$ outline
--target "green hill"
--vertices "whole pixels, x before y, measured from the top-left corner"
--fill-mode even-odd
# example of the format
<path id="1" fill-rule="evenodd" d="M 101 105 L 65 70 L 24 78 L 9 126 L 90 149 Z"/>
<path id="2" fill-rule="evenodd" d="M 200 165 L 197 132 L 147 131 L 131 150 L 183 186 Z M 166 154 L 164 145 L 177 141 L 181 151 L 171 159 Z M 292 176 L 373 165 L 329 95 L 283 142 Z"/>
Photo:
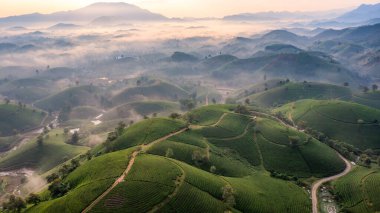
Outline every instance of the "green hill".
<path id="1" fill-rule="evenodd" d="M 73 108 L 79 106 L 99 106 L 101 99 L 100 94 L 99 96 L 100 89 L 94 86 L 90 85 L 86 85 L 82 86 L 70 88 L 58 93 L 50 96 L 46 98 L 35 103 L 35 107 L 36 106 L 45 110 L 49 110 L 56 111 L 60 110 L 65 107 L 69 107 Z"/>
<path id="2" fill-rule="evenodd" d="M 345 87 L 328 84 L 316 83 L 287 83 L 283 82 L 283 85 L 268 90 L 263 92 L 251 95 L 241 99 L 240 101 L 243 102 L 248 98 L 252 103 L 264 107 L 273 107 L 281 105 L 295 101 L 303 99 L 317 99 L 321 100 L 326 99 L 341 99 L 346 100 L 350 99 L 352 95 L 350 89 Z"/>
<path id="3" fill-rule="evenodd" d="M 44 202 L 30 208 L 25 212 L 80 212 L 91 204 L 91 212 L 221 212 L 229 211 L 238 212 L 311 212 L 311 203 L 306 190 L 296 185 L 298 177 L 320 177 L 338 173 L 343 170 L 344 164 L 332 149 L 300 132 L 286 127 L 274 120 L 235 113 L 235 105 L 212 105 L 194 110 L 186 115 L 191 123 L 179 119 L 156 118 L 144 120 L 127 128 L 122 135 L 98 148 L 93 152 L 113 151 L 86 161 L 61 181 L 70 186 L 69 192 L 62 197 L 52 198 L 47 190 L 44 194 Z M 290 141 L 296 139 L 297 143 L 291 145 Z"/>
<path id="4" fill-rule="evenodd" d="M 80 107 L 76 107 L 71 110 L 70 115 L 69 114 L 70 119 L 92 119 L 101 114 L 102 112 L 102 110 L 100 110 L 94 107 L 88 106 L 78 106 Z"/>
<path id="5" fill-rule="evenodd" d="M 130 102 L 145 100 L 155 100 L 160 101 L 164 100 L 169 101 L 177 101 L 184 98 L 188 98 L 188 93 L 184 90 L 172 84 L 164 82 L 158 81 L 152 85 L 129 88 L 125 90 L 114 96 L 111 100 L 114 105 L 117 105 Z"/>
<path id="6" fill-rule="evenodd" d="M 254 57 L 246 59 L 239 59 L 222 66 L 213 72 L 212 76 L 219 79 L 227 79 L 242 74 L 250 74 L 256 77 L 266 75 L 270 78 L 287 78 L 302 81 L 306 80 L 308 81 L 327 80 L 332 83 L 340 84 L 340 85 L 346 82 L 357 85 L 361 78 L 351 72 L 342 65 L 335 61 L 329 56 L 322 53 L 308 52 L 302 52 L 298 53 L 286 53 L 274 54 L 263 56 Z"/>
<path id="7" fill-rule="evenodd" d="M 0 89 L 0 94 L 1 94 L 11 99 L 15 99 L 24 103 L 31 103 L 35 101 L 39 100 L 52 94 L 57 90 L 54 87 L 54 82 L 49 81 L 44 79 L 34 78 L 27 78 L 25 79 L 20 79 L 1 84 Z"/>
<path id="8" fill-rule="evenodd" d="M 342 207 L 342 211 L 356 213 L 365 213 L 376 212 L 380 211 L 380 199 L 378 195 L 380 192 L 380 173 L 379 169 L 370 169 L 362 167 L 357 167 L 347 175 L 333 182 L 334 192 L 340 199 Z"/>
<path id="9" fill-rule="evenodd" d="M 86 153 L 85 152 L 90 149 L 86 147 L 70 145 L 65 143 L 67 136 L 64 135 L 62 129 L 56 129 L 51 131 L 45 139 L 42 145 L 38 145 L 35 139 L 23 145 L 16 150 L 9 153 L 3 157 L 0 158 L 0 171 L 7 171 L 16 170 L 24 168 L 28 168 L 36 170 L 39 173 L 43 173 L 68 160 L 80 154 Z"/>
<path id="10" fill-rule="evenodd" d="M 380 149 L 379 137 L 380 125 L 379 126 L 380 114 L 380 110 L 354 103 L 339 101 L 328 101 L 306 100 L 302 100 L 284 106 L 274 111 L 281 112 L 299 125 L 308 127 L 323 133 L 330 138 L 344 142 L 352 145 L 363 150 L 370 148 L 373 149 Z"/>
<path id="11" fill-rule="evenodd" d="M 357 103 L 372 107 L 379 109 L 380 109 L 380 91 L 376 91 L 374 92 L 362 93 L 354 94 L 353 97 L 353 101 Z"/>
<path id="12" fill-rule="evenodd" d="M 26 108 L 11 104 L 0 104 L 0 137 L 13 135 L 18 133 L 23 132 L 30 130 L 39 126 L 43 120 L 45 116 L 45 112 L 37 111 L 32 109 Z"/>
<path id="13" fill-rule="evenodd" d="M 105 114 L 102 119 L 105 120 L 111 120 L 125 118 L 129 118 L 133 119 L 136 115 L 141 117 L 145 116 L 149 116 L 155 113 L 159 114 L 161 116 L 167 116 L 171 113 L 180 111 L 180 107 L 178 103 L 161 101 L 142 101 L 140 102 L 134 102 L 121 105 L 114 108 L 105 113 Z"/>

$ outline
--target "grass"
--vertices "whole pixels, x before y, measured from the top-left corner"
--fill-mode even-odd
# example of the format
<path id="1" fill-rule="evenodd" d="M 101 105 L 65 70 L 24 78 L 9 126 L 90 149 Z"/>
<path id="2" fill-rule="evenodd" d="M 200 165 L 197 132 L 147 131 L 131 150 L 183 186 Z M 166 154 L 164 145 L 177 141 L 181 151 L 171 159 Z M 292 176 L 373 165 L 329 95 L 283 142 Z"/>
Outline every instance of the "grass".
<path id="1" fill-rule="evenodd" d="M 166 159 L 161 157 L 149 155 L 142 155 L 137 157 L 134 165 L 123 183 L 119 185 L 98 204 L 93 210 L 93 212 L 147 212 L 165 199 L 168 195 L 172 193 L 176 187 L 175 182 L 177 178 L 183 174 L 177 166 Z M 158 171 L 157 168 L 161 168 Z"/>
<path id="2" fill-rule="evenodd" d="M 99 88 L 91 85 L 86 85 L 82 86 L 70 88 L 63 91 L 36 102 L 35 106 L 45 110 L 60 111 L 63 107 L 67 107 L 90 106 L 98 106 L 100 102 L 99 92 Z"/>
<path id="3" fill-rule="evenodd" d="M 233 139 L 229 140 L 219 139 L 209 139 L 209 142 L 218 147 L 222 148 L 226 148 L 232 151 L 233 152 L 237 152 L 240 156 L 244 158 L 251 164 L 255 166 L 259 166 L 261 164 L 258 150 L 254 140 L 252 130 L 240 138 Z"/>
<path id="4" fill-rule="evenodd" d="M 9 151 L 13 147 L 20 141 L 20 137 L 16 135 L 17 136 L 0 137 L 0 152 L 4 152 Z"/>
<path id="5" fill-rule="evenodd" d="M 268 107 L 278 106 L 302 99 L 318 99 L 322 100 L 327 99 L 343 99 L 347 100 L 351 98 L 351 93 L 350 89 L 345 87 L 327 84 L 315 83 L 287 83 L 287 84 L 256 94 L 246 97 L 259 106 Z"/>
<path id="6" fill-rule="evenodd" d="M 181 129 L 185 127 L 185 123 L 180 120 L 176 120 L 165 118 L 155 118 L 142 121 L 129 127 L 124 134 L 112 143 L 112 150 L 120 150 L 143 144 L 147 144 L 151 142 Z"/>
<path id="7" fill-rule="evenodd" d="M 19 106 L 11 104 L 0 104 L 0 137 L 9 136 L 19 133 L 38 127 L 42 121 L 45 116 L 45 112 L 38 111 L 28 108 L 20 108 Z"/>
<path id="8" fill-rule="evenodd" d="M 340 159 L 336 153 L 327 146 L 316 140 L 310 138 L 305 134 L 284 126 L 273 120 L 261 118 L 257 118 L 255 128 L 257 132 L 257 142 L 261 151 L 264 163 L 264 167 L 268 170 L 272 170 L 286 174 L 301 177 L 307 177 L 312 176 L 321 177 L 339 173 L 345 168 L 344 162 Z M 297 146 L 293 147 L 290 146 L 290 137 L 296 137 L 299 141 Z"/>
<path id="9" fill-rule="evenodd" d="M 80 154 L 84 153 L 90 149 L 86 147 L 70 145 L 65 143 L 66 137 L 63 133 L 63 129 L 55 129 L 50 132 L 48 138 L 45 138 L 42 146 L 39 146 L 36 141 L 36 138 L 18 148 L 17 150 L 11 152 L 5 156 L 0 159 L 0 170 L 4 171 L 15 170 L 24 168 L 28 168 L 35 169 L 39 173 L 43 173 L 68 160 Z"/>
<path id="10" fill-rule="evenodd" d="M 102 113 L 102 111 L 94 107 L 88 106 L 79 106 L 81 107 L 76 107 L 71 111 L 69 116 L 71 120 L 72 119 L 94 119 L 94 118 Z"/>
<path id="11" fill-rule="evenodd" d="M 380 126 L 378 122 L 380 119 L 380 110 L 372 108 L 359 104 L 341 101 L 327 101 L 303 100 L 282 107 L 277 110 L 275 110 L 291 116 L 296 123 L 305 125 L 317 131 L 322 132 L 330 138 L 344 142 L 352 145 L 363 150 L 370 148 L 375 149 L 380 148 L 380 144 L 378 142 L 378 133 L 380 130 Z"/>
<path id="12" fill-rule="evenodd" d="M 305 191 L 296 185 L 282 180 L 274 179 L 260 173 L 256 173 L 251 176 L 243 178 L 225 178 L 235 191 L 235 195 L 236 203 L 235 208 L 242 212 L 290 212 L 288 213 L 297 212 L 311 212 L 311 203 Z"/>
<path id="13" fill-rule="evenodd" d="M 343 211 L 347 211 L 355 213 L 370 212 L 375 212 L 380 211 L 380 199 L 378 195 L 380 193 L 380 189 L 379 185 L 380 181 L 380 173 L 379 169 L 370 169 L 362 167 L 355 167 L 352 172 L 345 176 L 333 182 L 332 184 L 335 193 L 338 197 L 343 208 Z"/>
<path id="14" fill-rule="evenodd" d="M 203 128 L 196 130 L 198 132 L 207 138 L 229 138 L 238 136 L 244 133 L 245 130 L 250 122 L 252 122 L 251 118 L 248 117 L 243 115 L 237 114 L 227 113 L 223 118 L 217 125 Z"/>
<path id="15" fill-rule="evenodd" d="M 120 176 L 125 169 L 129 161 L 129 157 L 134 150 L 133 148 L 121 151 L 112 153 L 97 157 L 85 163 L 75 170 L 66 178 L 62 181 L 69 184 L 71 189 L 65 196 L 55 199 L 45 201 L 36 206 L 30 208 L 25 212 L 80 212 L 101 194 L 111 185 L 113 184 L 116 178 Z"/>
<path id="16" fill-rule="evenodd" d="M 357 103 L 375 108 L 380 109 L 380 91 L 372 91 L 374 92 L 362 93 L 354 94 L 352 100 Z"/>
<path id="17" fill-rule="evenodd" d="M 152 85 L 146 86 L 137 87 L 129 88 L 125 90 L 114 96 L 111 100 L 114 106 L 116 106 L 125 103 L 144 100 L 157 100 L 161 101 L 163 100 L 172 101 L 176 101 L 181 99 L 188 98 L 189 94 L 181 88 L 175 85 L 169 83 L 158 81 Z"/>
<path id="18" fill-rule="evenodd" d="M 230 112 L 230 109 L 234 109 L 232 105 L 209 105 L 211 106 L 207 106 L 201 107 L 190 112 L 189 115 L 192 115 L 194 118 L 193 124 L 199 125 L 202 126 L 210 126 L 216 123 L 224 113 L 226 113 Z"/>
<path id="19" fill-rule="evenodd" d="M 125 104 L 118 106 L 104 114 L 104 120 L 110 120 L 122 118 L 129 118 L 133 119 L 136 115 L 143 117 L 144 116 L 149 116 L 155 113 L 156 113 L 163 116 L 167 116 L 172 113 L 175 112 L 180 112 L 180 108 L 178 103 L 166 101 L 143 101 L 139 102 L 134 102 Z"/>

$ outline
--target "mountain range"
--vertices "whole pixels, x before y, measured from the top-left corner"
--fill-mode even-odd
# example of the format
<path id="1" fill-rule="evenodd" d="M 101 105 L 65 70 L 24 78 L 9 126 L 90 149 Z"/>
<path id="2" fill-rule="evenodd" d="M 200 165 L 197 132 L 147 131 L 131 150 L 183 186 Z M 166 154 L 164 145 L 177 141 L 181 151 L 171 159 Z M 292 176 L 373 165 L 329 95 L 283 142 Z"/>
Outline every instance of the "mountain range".
<path id="1" fill-rule="evenodd" d="M 68 22 L 78 23 L 79 22 L 91 22 L 98 19 L 114 19 L 128 21 L 163 21 L 169 19 L 164 16 L 159 14 L 153 13 L 149 11 L 130 4 L 124 3 L 95 3 L 86 7 L 75 10 L 59 12 L 49 14 L 45 14 L 35 13 L 23 15 L 0 18 L 0 24 L 18 24 L 29 23 Z"/>

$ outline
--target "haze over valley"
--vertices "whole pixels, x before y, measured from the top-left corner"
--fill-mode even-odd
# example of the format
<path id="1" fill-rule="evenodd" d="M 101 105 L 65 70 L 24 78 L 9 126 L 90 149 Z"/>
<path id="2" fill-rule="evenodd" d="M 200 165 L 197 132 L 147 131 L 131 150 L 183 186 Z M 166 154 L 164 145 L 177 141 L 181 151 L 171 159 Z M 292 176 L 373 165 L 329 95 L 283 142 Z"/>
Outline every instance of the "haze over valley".
<path id="1" fill-rule="evenodd" d="M 89 6 L 68 9 L 63 5 L 61 11 L 41 6 L 31 13 L 23 14 L 26 6 L 14 5 L 14 12 L 0 16 L 0 169 L 0 204 L 3 212 L 253 212 L 374 213 L 380 211 L 380 40 L 380 3 L 355 1 L 342 3 L 334 0 L 329 6 L 321 2 L 320 8 L 310 9 L 316 2 L 303 2 L 291 9 L 278 10 L 280 3 L 236 2 L 236 8 L 228 8 L 226 2 L 216 6 L 214 11 L 204 16 L 204 9 L 195 2 L 182 3 L 189 8 L 172 9 L 173 3 L 164 1 L 158 11 L 171 11 L 166 14 L 146 9 L 137 2 L 92 2 Z M 145 6 L 155 8 L 157 3 L 141 2 Z M 224 6 L 226 11 L 240 11 L 236 13 L 221 12 Z M 206 0 L 204 6 L 211 4 L 212 0 Z M 238 9 L 247 4 L 246 11 Z M 11 3 L 0 3 L 4 8 Z M 197 5 L 200 10 L 191 12 Z"/>

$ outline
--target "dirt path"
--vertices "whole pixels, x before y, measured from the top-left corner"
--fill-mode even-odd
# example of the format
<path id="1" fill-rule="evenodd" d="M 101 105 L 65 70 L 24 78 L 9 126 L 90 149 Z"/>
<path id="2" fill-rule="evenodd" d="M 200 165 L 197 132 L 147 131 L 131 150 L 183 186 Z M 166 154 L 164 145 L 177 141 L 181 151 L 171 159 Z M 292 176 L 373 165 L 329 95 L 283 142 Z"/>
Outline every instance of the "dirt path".
<path id="1" fill-rule="evenodd" d="M 187 130 L 187 127 L 176 132 L 170 134 L 154 141 L 148 144 L 140 145 L 141 149 L 142 150 L 133 152 L 132 157 L 130 160 L 126 169 L 118 179 L 113 183 L 111 187 L 110 187 L 98 197 L 87 207 L 82 211 L 82 213 L 86 213 L 88 212 L 95 206 L 106 196 L 120 183 L 123 182 L 126 176 L 130 171 L 135 161 L 136 156 L 142 152 L 146 151 L 151 147 L 156 144 L 166 140 L 171 137 L 181 133 Z"/>
<path id="2" fill-rule="evenodd" d="M 209 104 L 209 94 L 207 94 L 205 98 L 205 105 L 208 106 Z"/>
<path id="3" fill-rule="evenodd" d="M 124 181 L 125 176 L 128 174 L 132 167 L 135 161 L 136 156 L 139 154 L 139 151 L 135 151 L 134 153 L 133 151 L 132 157 L 129 162 L 127 168 L 119 178 L 113 183 L 111 187 L 110 187 L 98 197 L 86 208 L 81 212 L 83 213 L 88 212 L 96 205 L 107 195 L 120 183 Z"/>
<path id="4" fill-rule="evenodd" d="M 345 162 L 346 166 L 345 170 L 341 173 L 333 176 L 324 178 L 317 181 L 312 185 L 312 192 L 311 190 L 312 196 L 312 213 L 318 213 L 318 191 L 319 187 L 325 183 L 332 181 L 344 176 L 350 172 L 352 168 L 352 166 L 350 162 L 341 155 L 338 153 L 337 153 L 341 159 Z"/>

